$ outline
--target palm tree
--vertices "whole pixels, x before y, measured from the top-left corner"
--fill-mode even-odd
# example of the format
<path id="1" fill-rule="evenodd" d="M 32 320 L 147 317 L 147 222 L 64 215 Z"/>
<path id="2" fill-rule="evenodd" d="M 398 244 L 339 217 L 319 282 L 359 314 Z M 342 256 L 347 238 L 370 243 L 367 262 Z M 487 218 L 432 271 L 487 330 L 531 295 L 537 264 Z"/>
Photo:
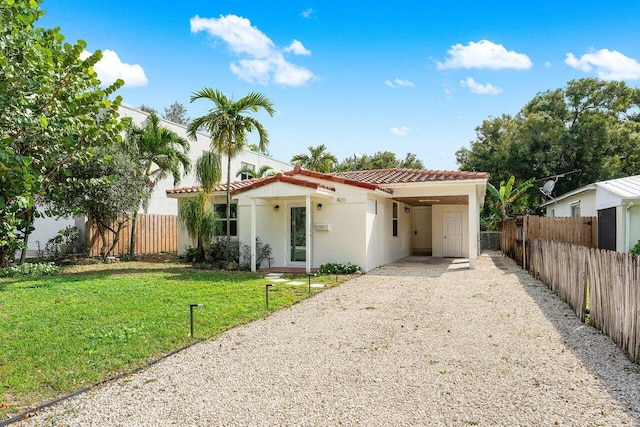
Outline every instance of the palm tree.
<path id="1" fill-rule="evenodd" d="M 235 102 L 219 91 L 206 87 L 192 95 L 191 102 L 200 99 L 206 99 L 214 102 L 214 107 L 205 115 L 194 119 L 188 126 L 188 134 L 194 140 L 199 129 L 203 129 L 209 132 L 211 139 L 211 149 L 218 155 L 227 157 L 226 204 L 226 220 L 227 248 L 231 247 L 230 207 L 231 159 L 241 152 L 246 144 L 247 132 L 257 131 L 259 136 L 258 146 L 261 152 L 265 151 L 269 141 L 267 132 L 259 121 L 247 114 L 256 113 L 262 108 L 272 117 L 275 111 L 272 102 L 265 96 L 257 92 L 252 92 Z"/>
<path id="2" fill-rule="evenodd" d="M 326 173 L 330 172 L 338 161 L 334 155 L 326 151 L 327 147 L 323 144 L 316 147 L 309 146 L 308 149 L 310 154 L 299 154 L 292 156 L 291 163 L 305 168 L 311 170 Z"/>
<path id="3" fill-rule="evenodd" d="M 506 220 L 508 217 L 508 211 L 512 203 L 519 197 L 529 188 L 534 184 L 536 178 L 531 178 L 514 188 L 515 177 L 511 176 L 507 182 L 501 181 L 499 190 L 490 183 L 487 184 L 487 188 L 489 192 L 496 200 L 497 207 L 494 209 L 494 213 L 501 217 L 501 220 Z"/>
<path id="4" fill-rule="evenodd" d="M 161 180 L 172 174 L 175 186 L 179 184 L 183 173 L 188 173 L 192 165 L 188 154 L 190 147 L 188 141 L 172 131 L 161 126 L 159 117 L 155 113 L 151 113 L 140 128 L 134 125 L 128 129 L 125 141 L 127 150 L 137 161 L 139 168 L 137 172 L 138 176 L 144 176 L 148 184 L 147 190 L 141 203 L 143 210 L 147 211 L 151 195 L 156 184 Z M 133 258 L 135 251 L 135 238 L 137 219 L 137 211 L 133 213 L 130 247 L 130 254 Z"/>
<path id="5" fill-rule="evenodd" d="M 199 262 L 203 261 L 205 257 L 205 245 L 211 242 L 217 231 L 218 219 L 215 210 L 210 202 L 211 195 L 216 184 L 220 182 L 222 173 L 221 174 L 220 157 L 209 151 L 203 154 L 196 162 L 196 177 L 201 186 L 195 197 L 182 200 L 179 207 L 178 217 L 180 222 L 187 232 L 190 238 L 196 241 L 197 250 L 195 260 L 193 261 Z"/>
<path id="6" fill-rule="evenodd" d="M 276 174 L 274 173 L 272 166 L 264 165 L 257 171 L 247 166 L 244 166 L 237 172 L 236 177 L 240 177 L 243 174 L 245 174 L 251 178 L 259 178 L 271 176 Z"/>

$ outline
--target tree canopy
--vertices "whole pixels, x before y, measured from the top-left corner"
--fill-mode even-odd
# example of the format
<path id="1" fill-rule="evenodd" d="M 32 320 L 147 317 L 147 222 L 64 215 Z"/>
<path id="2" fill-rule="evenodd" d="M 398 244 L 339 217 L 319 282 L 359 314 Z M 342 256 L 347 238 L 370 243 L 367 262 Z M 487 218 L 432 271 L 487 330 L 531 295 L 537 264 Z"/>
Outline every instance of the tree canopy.
<path id="1" fill-rule="evenodd" d="M 309 145 L 308 150 L 309 154 L 305 154 L 303 153 L 294 155 L 291 160 L 291 163 L 295 165 L 299 165 L 303 168 L 319 172 L 327 173 L 332 171 L 335 165 L 338 161 L 335 155 L 328 152 L 326 145 L 322 144 L 315 147 Z"/>
<path id="2" fill-rule="evenodd" d="M 339 171 L 354 171 L 359 170 L 382 169 L 401 168 L 420 169 L 424 169 L 423 163 L 415 154 L 408 152 L 403 160 L 399 160 L 394 152 L 386 151 L 380 151 L 370 155 L 365 154 L 359 157 L 355 155 L 352 157 L 347 157 L 334 168 Z"/>
<path id="3" fill-rule="evenodd" d="M 470 170 L 490 172 L 492 184 L 497 187 L 501 181 L 508 181 L 513 175 L 518 183 L 532 178 L 540 179 L 577 170 L 581 173 L 570 174 L 558 181 L 555 191 L 557 195 L 597 181 L 637 174 L 640 167 L 640 89 L 629 87 L 626 83 L 617 81 L 603 81 L 593 78 L 569 81 L 565 88 L 546 91 L 538 94 L 514 116 L 505 114 L 499 117 L 484 120 L 476 129 L 476 139 L 471 142 L 470 148 L 462 148 L 456 152 L 456 158 L 461 170 Z M 522 199 L 530 210 L 541 201 L 537 194 L 532 193 Z"/>
<path id="4" fill-rule="evenodd" d="M 86 43 L 80 40 L 73 44 L 66 43 L 58 28 L 46 29 L 37 27 L 37 22 L 44 14 L 36 0 L 0 0 L 0 110 L 0 267 L 12 261 L 16 250 L 24 246 L 24 238 L 33 228 L 33 218 L 36 213 L 36 203 L 59 198 L 58 192 L 60 188 L 73 182 L 72 167 L 85 163 L 93 157 L 97 147 L 108 146 L 119 141 L 122 128 L 117 112 L 121 97 L 111 98 L 115 91 L 125 83 L 121 79 L 106 87 L 101 86 L 93 67 L 101 58 L 101 52 L 97 51 L 85 58 Z M 60 175 L 65 176 L 64 180 L 55 179 Z"/>

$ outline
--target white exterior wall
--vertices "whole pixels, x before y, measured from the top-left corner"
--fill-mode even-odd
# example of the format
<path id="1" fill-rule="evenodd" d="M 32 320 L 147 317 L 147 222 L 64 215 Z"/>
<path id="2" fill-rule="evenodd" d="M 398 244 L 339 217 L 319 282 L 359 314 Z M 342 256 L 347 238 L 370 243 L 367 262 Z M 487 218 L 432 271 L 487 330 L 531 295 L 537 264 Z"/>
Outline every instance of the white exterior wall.
<path id="1" fill-rule="evenodd" d="M 640 203 L 636 201 L 630 209 L 630 231 L 629 248 L 632 249 L 640 240 Z"/>
<path id="2" fill-rule="evenodd" d="M 443 257 L 444 245 L 444 213 L 462 213 L 462 255 L 465 259 L 469 257 L 469 222 L 468 205 L 432 205 L 432 255 L 435 257 Z"/>
<path id="3" fill-rule="evenodd" d="M 571 206 L 578 201 L 580 205 L 581 215 L 585 217 L 597 216 L 596 201 L 596 191 L 592 190 L 588 190 L 562 199 L 562 200 L 550 204 L 546 206 L 546 216 L 549 217 L 555 216 L 556 217 L 571 217 Z"/>
<path id="4" fill-rule="evenodd" d="M 384 233 L 387 231 L 385 225 L 387 221 L 386 211 L 384 207 L 386 200 L 381 198 L 367 198 L 366 217 L 366 251 L 367 257 L 366 266 L 362 266 L 367 271 L 385 264 L 385 254 Z"/>
<path id="5" fill-rule="evenodd" d="M 412 243 L 413 220 L 410 212 L 405 212 L 405 203 L 396 202 L 398 205 L 398 236 L 393 236 L 393 200 L 385 200 L 384 209 L 384 222 L 381 227 L 383 230 L 382 235 L 382 239 L 385 251 L 382 265 L 402 258 L 411 255 Z"/>
<path id="6" fill-rule="evenodd" d="M 76 221 L 72 218 L 65 217 L 57 218 L 46 217 L 42 218 L 36 218 L 34 224 L 35 230 L 29 235 L 27 257 L 34 257 L 38 256 L 38 244 L 41 251 L 45 251 L 45 246 L 49 240 L 56 236 L 59 231 L 69 226 L 76 226 Z M 20 256 L 20 251 L 15 255 Z"/>

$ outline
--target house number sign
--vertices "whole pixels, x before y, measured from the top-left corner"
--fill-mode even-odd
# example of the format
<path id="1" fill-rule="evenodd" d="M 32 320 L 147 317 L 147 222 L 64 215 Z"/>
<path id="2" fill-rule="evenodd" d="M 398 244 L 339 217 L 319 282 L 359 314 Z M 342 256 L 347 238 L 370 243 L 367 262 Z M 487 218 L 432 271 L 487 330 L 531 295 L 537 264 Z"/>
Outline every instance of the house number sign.
<path id="1" fill-rule="evenodd" d="M 337 200 L 338 203 L 344 203 L 346 202 L 346 198 L 344 197 L 338 197 Z"/>

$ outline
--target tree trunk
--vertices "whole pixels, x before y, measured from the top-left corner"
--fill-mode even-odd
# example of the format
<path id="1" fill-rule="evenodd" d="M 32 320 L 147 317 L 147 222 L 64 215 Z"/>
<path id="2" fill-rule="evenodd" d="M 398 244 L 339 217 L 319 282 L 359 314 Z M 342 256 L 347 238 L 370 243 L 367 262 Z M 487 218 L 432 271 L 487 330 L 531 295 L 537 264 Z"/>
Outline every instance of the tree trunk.
<path id="1" fill-rule="evenodd" d="M 228 160 L 227 169 L 227 177 L 226 200 L 226 255 L 226 260 L 228 264 L 231 261 L 230 256 L 231 255 L 230 248 L 231 237 L 230 230 L 230 200 L 231 202 L 230 193 L 231 171 L 231 154 L 227 153 Z"/>
<path id="2" fill-rule="evenodd" d="M 133 260 L 135 253 L 136 231 L 138 215 L 138 211 L 135 211 L 132 216 L 131 231 L 130 239 L 129 252 L 130 258 Z"/>

